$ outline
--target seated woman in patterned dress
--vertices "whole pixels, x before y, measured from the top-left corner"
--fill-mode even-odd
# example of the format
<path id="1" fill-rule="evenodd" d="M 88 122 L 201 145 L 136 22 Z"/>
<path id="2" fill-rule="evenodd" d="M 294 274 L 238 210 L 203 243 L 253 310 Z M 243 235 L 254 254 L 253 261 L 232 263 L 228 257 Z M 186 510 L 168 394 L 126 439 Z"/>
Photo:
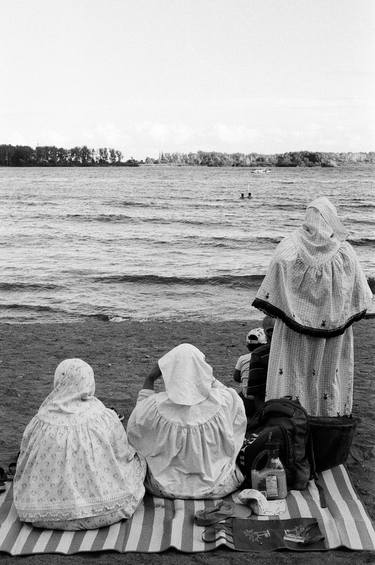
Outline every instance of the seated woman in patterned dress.
<path id="1" fill-rule="evenodd" d="M 127 429 L 129 440 L 139 453 L 145 457 L 148 465 L 146 481 L 146 489 L 154 495 L 169 498 L 199 499 L 208 498 L 220 498 L 239 488 L 244 479 L 236 464 L 236 457 L 243 443 L 247 422 L 242 400 L 234 389 L 228 388 L 214 378 L 212 368 L 205 360 L 204 354 L 194 346 L 186 343 L 176 347 L 163 356 L 144 382 L 143 389 L 139 392 L 137 404 L 129 418 Z M 164 379 L 165 391 L 155 393 L 153 384 L 160 376 Z"/>
<path id="2" fill-rule="evenodd" d="M 91 529 L 109 525 L 132 516 L 144 495 L 145 462 L 128 443 L 126 433 L 116 413 L 95 397 L 95 384 L 93 369 L 81 359 L 67 359 L 57 366 L 54 378 L 54 387 L 24 431 L 14 482 L 14 503 L 20 519 L 39 527 L 68 530 Z"/>

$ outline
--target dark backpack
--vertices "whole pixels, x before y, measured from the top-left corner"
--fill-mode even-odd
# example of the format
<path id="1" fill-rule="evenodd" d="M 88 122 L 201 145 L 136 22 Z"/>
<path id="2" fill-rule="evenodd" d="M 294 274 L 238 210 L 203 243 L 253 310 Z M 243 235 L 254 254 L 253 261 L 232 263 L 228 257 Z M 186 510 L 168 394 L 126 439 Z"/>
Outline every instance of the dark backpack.
<path id="1" fill-rule="evenodd" d="M 248 424 L 247 437 L 251 436 L 256 439 L 248 441 L 242 451 L 239 463 L 246 476 L 249 476 L 255 457 L 263 450 L 271 435 L 272 441 L 279 443 L 279 454 L 286 472 L 287 484 L 290 489 L 302 490 L 307 487 L 309 479 L 315 475 L 314 460 L 311 446 L 309 422 L 307 413 L 298 400 L 293 400 L 287 396 L 283 398 L 268 400 L 261 409 Z"/>

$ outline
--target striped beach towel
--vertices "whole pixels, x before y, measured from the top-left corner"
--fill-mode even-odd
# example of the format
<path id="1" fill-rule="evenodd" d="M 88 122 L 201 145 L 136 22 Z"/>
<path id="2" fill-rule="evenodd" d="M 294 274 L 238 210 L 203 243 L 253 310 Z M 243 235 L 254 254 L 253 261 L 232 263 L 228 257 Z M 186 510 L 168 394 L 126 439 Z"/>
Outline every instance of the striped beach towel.
<path id="1" fill-rule="evenodd" d="M 199 510 L 212 508 L 214 501 L 168 500 L 147 495 L 131 519 L 103 528 L 95 530 L 73 532 L 36 529 L 19 521 L 13 503 L 11 487 L 0 499 L 0 551 L 15 555 L 24 555 L 42 553 L 72 554 L 82 552 L 113 550 L 119 552 L 161 552 L 171 548 L 186 552 L 204 552 L 213 550 L 221 544 L 236 550 L 231 533 L 223 532 L 216 541 L 208 543 L 202 540 L 203 527 L 196 526 L 193 520 L 194 514 Z M 344 547 L 356 550 L 375 550 L 375 530 L 369 517 L 354 489 L 345 466 L 339 466 L 320 474 L 327 502 L 328 508 L 321 508 L 319 502 L 319 494 L 314 482 L 310 482 L 308 489 L 304 491 L 290 491 L 286 501 L 286 508 L 279 519 L 286 520 L 293 518 L 316 518 L 324 537 L 324 549 Z M 240 519 L 248 516 L 249 509 L 241 505 L 236 505 L 236 513 Z M 249 550 L 262 550 L 262 546 L 255 547 L 249 544 Z M 265 526 L 268 518 L 262 517 L 254 520 L 264 520 Z"/>

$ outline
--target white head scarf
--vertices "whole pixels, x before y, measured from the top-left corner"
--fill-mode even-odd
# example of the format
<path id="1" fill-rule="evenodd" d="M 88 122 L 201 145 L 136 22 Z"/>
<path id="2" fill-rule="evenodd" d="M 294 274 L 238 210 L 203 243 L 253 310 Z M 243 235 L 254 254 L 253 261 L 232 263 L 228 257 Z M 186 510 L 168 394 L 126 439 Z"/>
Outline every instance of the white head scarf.
<path id="1" fill-rule="evenodd" d="M 315 264 L 323 262 L 330 259 L 337 251 L 342 243 L 348 236 L 348 232 L 343 225 L 338 217 L 335 206 L 325 197 L 319 197 L 310 203 L 307 208 L 303 225 L 295 234 L 297 243 L 304 258 L 311 264 Z"/>
<path id="2" fill-rule="evenodd" d="M 56 369 L 54 377 L 54 388 L 41 405 L 38 414 L 40 418 L 46 421 L 52 420 L 56 422 L 56 418 L 61 419 L 62 417 L 74 414 L 78 416 L 91 410 L 100 408 L 104 409 L 104 405 L 94 396 L 95 388 L 94 372 L 90 365 L 80 359 L 75 358 L 62 361 Z"/>
<path id="3" fill-rule="evenodd" d="M 345 240 L 348 233 L 339 219 L 334 206 L 326 197 L 320 197 L 311 202 L 307 208 L 304 224 L 289 237 L 281 241 L 276 249 L 265 277 L 257 293 L 253 305 L 269 315 L 280 319 L 292 329 L 298 332 L 318 337 L 333 337 L 341 334 L 354 322 L 363 317 L 372 300 L 372 294 L 355 252 Z"/>
<path id="4" fill-rule="evenodd" d="M 347 231 L 338 217 L 336 207 L 325 197 L 319 197 L 310 203 L 307 208 L 307 212 L 309 212 L 311 208 L 317 209 L 326 223 L 331 229 L 335 237 L 341 241 L 345 240 L 348 236 L 348 231 Z"/>
<path id="5" fill-rule="evenodd" d="M 191 406 L 199 403 L 206 399 L 209 395 L 214 380 L 212 367 L 205 360 L 204 354 L 196 347 L 188 343 L 184 343 L 176 347 L 159 359 L 158 363 L 164 382 L 168 397 L 173 403 Z"/>

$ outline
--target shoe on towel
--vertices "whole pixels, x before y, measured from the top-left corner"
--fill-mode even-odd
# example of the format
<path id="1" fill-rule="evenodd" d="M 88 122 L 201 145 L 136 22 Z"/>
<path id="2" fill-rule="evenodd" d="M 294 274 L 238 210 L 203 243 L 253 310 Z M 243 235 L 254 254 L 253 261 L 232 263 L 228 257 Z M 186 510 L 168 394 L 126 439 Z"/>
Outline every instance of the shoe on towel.
<path id="1" fill-rule="evenodd" d="M 233 505 L 228 502 L 221 501 L 210 509 L 201 510 L 196 512 L 194 519 L 196 525 L 201 526 L 208 526 L 225 520 L 234 516 L 234 512 Z"/>

